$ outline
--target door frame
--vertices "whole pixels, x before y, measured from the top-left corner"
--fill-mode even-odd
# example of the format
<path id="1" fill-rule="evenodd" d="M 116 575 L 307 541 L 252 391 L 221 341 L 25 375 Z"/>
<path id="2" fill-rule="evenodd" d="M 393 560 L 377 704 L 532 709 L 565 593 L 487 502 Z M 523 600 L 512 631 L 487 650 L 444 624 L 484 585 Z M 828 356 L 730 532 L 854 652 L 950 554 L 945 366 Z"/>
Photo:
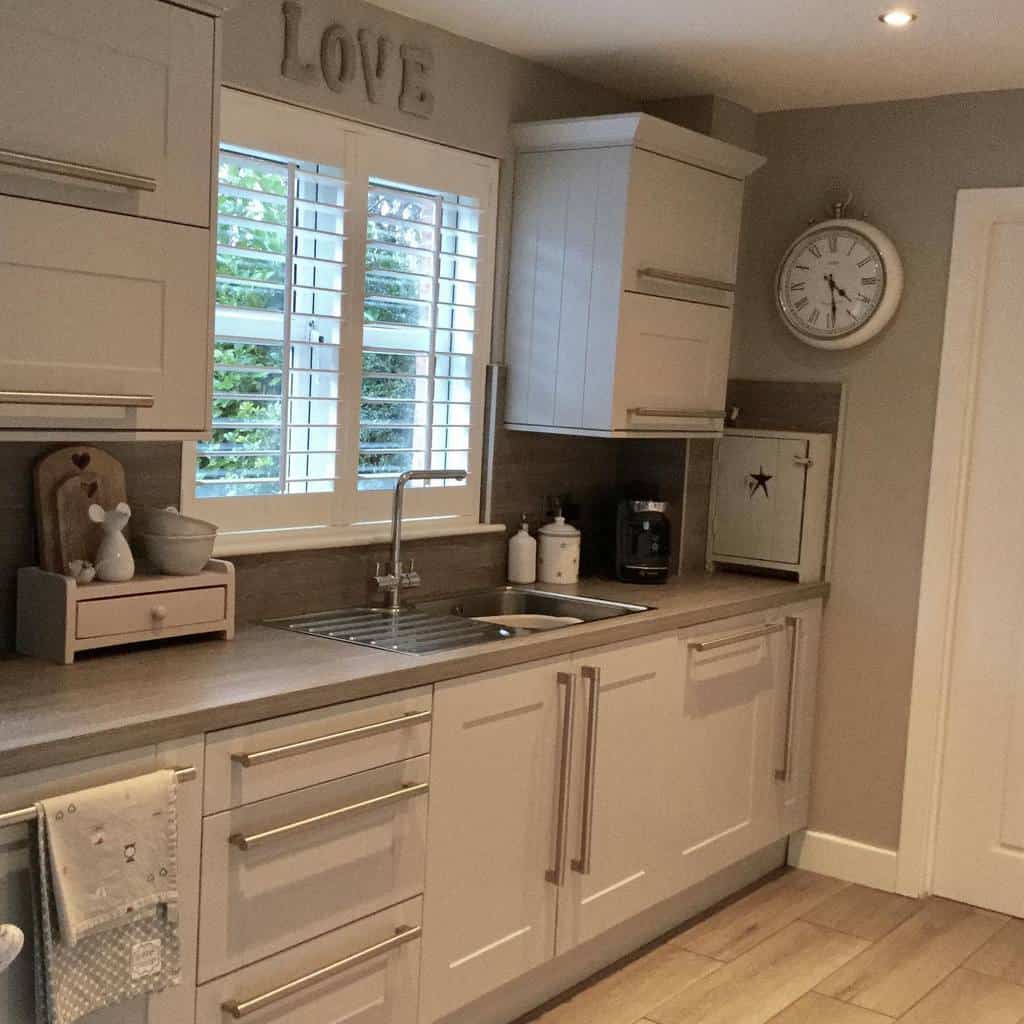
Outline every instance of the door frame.
<path id="1" fill-rule="evenodd" d="M 983 321 L 982 298 L 987 284 L 991 231 L 996 224 L 1010 220 L 1024 222 L 1024 188 L 960 189 L 957 196 L 933 444 L 915 648 L 897 874 L 897 890 L 915 897 L 932 891 L 947 720 L 971 452 Z"/>

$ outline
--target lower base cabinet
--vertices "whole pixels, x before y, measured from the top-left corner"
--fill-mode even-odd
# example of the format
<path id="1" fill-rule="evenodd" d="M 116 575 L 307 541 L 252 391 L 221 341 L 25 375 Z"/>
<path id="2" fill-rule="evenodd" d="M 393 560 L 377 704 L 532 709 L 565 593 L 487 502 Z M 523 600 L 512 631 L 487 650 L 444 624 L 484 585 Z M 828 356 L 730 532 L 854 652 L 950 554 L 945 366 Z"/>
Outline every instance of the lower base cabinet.
<path id="1" fill-rule="evenodd" d="M 437 684 L 435 692 L 419 1024 L 434 1022 L 806 825 L 821 602 L 814 600 L 536 665 Z"/>
<path id="2" fill-rule="evenodd" d="M 220 1024 L 232 1020 L 243 1020 L 255 1024 L 410 1024 L 416 1017 L 419 975 L 422 899 L 416 898 L 290 949 L 201 986 L 197 993 L 196 1024 Z"/>

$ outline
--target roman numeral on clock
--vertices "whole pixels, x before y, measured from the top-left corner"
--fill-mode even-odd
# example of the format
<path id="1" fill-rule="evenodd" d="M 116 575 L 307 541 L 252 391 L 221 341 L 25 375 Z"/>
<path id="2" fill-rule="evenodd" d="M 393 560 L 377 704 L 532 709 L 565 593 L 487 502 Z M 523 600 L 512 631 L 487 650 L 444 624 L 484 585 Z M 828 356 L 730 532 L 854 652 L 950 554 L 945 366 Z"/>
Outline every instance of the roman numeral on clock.
<path id="1" fill-rule="evenodd" d="M 873 257 L 868 256 L 857 262 L 858 267 L 862 268 L 867 265 L 873 261 Z"/>
<path id="2" fill-rule="evenodd" d="M 878 281 L 878 277 L 864 277 L 860 280 L 863 286 L 871 286 L 876 285 Z"/>
<path id="3" fill-rule="evenodd" d="M 811 311 L 808 317 L 808 324 L 812 326 L 816 325 L 820 317 L 820 310 L 816 308 Z"/>
<path id="4" fill-rule="evenodd" d="M 794 302 L 794 307 L 798 312 L 804 308 L 809 304 L 809 300 L 805 297 L 801 297 L 795 304 Z"/>
<path id="5" fill-rule="evenodd" d="M 828 243 L 829 253 L 836 254 L 838 250 L 838 238 L 834 235 L 830 235 L 828 238 Z"/>
<path id="6" fill-rule="evenodd" d="M 790 285 L 790 289 L 793 291 L 800 291 L 805 290 L 806 286 L 806 282 L 795 282 Z"/>
<path id="7" fill-rule="evenodd" d="M 820 249 L 816 244 L 812 244 L 807 249 L 813 254 L 816 259 L 820 259 L 822 257 L 822 253 Z"/>

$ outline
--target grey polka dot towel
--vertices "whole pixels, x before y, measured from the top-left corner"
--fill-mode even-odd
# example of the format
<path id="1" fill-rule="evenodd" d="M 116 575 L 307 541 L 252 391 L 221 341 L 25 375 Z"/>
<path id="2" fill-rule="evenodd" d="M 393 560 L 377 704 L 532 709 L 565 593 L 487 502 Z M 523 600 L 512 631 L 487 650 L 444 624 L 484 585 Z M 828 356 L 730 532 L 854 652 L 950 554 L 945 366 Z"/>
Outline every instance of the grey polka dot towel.
<path id="1" fill-rule="evenodd" d="M 175 775 L 167 770 L 39 803 L 34 863 L 37 1022 L 41 1024 L 69 1024 L 97 1009 L 175 984 L 180 980 L 176 862 Z"/>

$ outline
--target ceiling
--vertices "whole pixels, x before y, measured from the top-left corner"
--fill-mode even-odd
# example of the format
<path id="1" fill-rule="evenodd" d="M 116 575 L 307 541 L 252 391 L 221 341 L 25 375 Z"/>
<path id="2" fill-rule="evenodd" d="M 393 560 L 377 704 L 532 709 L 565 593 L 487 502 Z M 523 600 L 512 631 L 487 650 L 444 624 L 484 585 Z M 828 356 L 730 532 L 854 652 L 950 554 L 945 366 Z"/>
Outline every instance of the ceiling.
<path id="1" fill-rule="evenodd" d="M 877 17 L 889 4 L 870 0 L 611 0 L 373 0 L 382 6 L 644 100 L 715 93 L 758 111 L 825 106 L 976 91 L 1024 87 L 1024 4 L 1019 0 L 922 0 L 909 6 L 920 18 L 901 31 L 882 26 Z"/>

